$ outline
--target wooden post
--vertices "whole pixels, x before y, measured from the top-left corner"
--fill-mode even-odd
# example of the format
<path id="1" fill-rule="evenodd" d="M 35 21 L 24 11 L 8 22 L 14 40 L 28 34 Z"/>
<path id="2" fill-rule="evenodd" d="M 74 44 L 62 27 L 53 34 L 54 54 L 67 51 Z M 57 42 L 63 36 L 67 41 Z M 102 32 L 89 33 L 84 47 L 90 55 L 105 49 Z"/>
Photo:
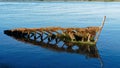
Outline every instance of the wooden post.
<path id="1" fill-rule="evenodd" d="M 30 32 L 28 30 L 27 34 L 27 38 L 30 39 Z"/>
<path id="2" fill-rule="evenodd" d="M 34 40 L 36 40 L 36 31 L 34 31 Z"/>
<path id="3" fill-rule="evenodd" d="M 97 42 L 101 32 L 105 22 L 106 18 L 106 16 L 104 16 L 104 18 L 102 22 L 102 25 L 100 26 L 100 30 L 99 30 L 95 40 L 95 44 Z"/>

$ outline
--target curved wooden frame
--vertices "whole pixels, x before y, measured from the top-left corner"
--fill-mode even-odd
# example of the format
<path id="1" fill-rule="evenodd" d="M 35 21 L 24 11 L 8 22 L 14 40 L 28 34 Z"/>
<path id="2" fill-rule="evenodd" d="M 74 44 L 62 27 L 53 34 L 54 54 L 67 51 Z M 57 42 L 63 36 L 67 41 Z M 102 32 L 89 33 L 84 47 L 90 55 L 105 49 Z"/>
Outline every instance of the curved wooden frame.
<path id="1" fill-rule="evenodd" d="M 97 27 L 93 27 L 79 28 L 68 28 L 54 27 L 38 28 L 20 28 L 9 30 L 5 30 L 4 33 L 10 35 L 14 35 L 20 37 L 26 37 L 30 38 L 34 36 L 34 38 L 35 40 L 39 38 L 41 38 L 43 40 L 47 39 L 49 40 L 58 38 L 63 41 L 68 42 L 70 42 L 80 44 L 91 44 L 93 45 L 97 43 L 95 42 L 97 42 L 103 27 L 105 22 L 106 17 L 105 15 L 101 26 Z M 43 38 L 45 34 L 46 35 L 48 35 L 44 38 Z"/>

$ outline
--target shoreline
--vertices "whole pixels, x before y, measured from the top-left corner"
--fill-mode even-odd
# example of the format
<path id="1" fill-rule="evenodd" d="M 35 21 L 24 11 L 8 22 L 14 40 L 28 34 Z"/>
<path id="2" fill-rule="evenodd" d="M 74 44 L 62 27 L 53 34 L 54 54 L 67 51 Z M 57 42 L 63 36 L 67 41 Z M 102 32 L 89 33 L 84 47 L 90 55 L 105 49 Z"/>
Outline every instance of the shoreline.
<path id="1" fill-rule="evenodd" d="M 70 2 L 74 3 L 78 3 L 82 2 L 80 3 L 85 2 L 92 2 L 90 3 L 94 2 L 98 3 L 96 2 L 112 2 L 110 3 L 114 2 L 112 3 L 116 2 L 120 2 L 120 1 L 4 1 L 0 1 L 0 3 L 5 2 L 7 3 L 8 2 L 8 3 L 11 2 L 15 3 L 13 2 L 20 3 L 48 3 L 46 2 L 53 3 L 61 3 L 59 2 L 63 3 L 61 2 L 66 3 L 72 3 Z"/>
<path id="2" fill-rule="evenodd" d="M 6 1 L 4 0 L 0 0 L 0 2 L 120 2 L 120 0 L 75 0 L 77 1 L 73 0 L 75 1 L 69 0 L 65 1 L 67 0 L 58 0 L 60 1 L 55 0 L 57 1 L 53 0 L 54 1 L 42 0 L 39 1 L 37 0 L 38 1 L 34 0 L 22 1 L 16 1 L 18 0 L 14 1 L 16 0 L 13 1 L 9 0 L 11 1 L 7 0 Z"/>

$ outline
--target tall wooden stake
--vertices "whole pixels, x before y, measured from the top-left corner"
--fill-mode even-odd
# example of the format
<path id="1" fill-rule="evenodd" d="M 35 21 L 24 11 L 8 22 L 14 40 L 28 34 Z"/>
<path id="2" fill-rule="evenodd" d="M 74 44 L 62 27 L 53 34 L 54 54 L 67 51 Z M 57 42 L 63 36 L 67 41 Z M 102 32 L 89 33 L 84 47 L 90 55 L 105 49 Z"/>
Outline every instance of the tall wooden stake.
<path id="1" fill-rule="evenodd" d="M 100 29 L 96 37 L 95 42 L 97 42 L 101 32 L 105 22 L 106 18 L 106 16 L 104 16 L 104 18 L 102 22 L 102 26 L 101 24 Z"/>

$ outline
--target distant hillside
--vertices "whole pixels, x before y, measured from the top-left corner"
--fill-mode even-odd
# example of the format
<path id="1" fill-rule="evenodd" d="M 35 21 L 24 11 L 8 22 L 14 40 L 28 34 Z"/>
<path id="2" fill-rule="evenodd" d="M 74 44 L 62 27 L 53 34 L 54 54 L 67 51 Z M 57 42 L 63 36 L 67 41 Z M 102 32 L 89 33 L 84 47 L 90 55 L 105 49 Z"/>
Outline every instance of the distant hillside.
<path id="1" fill-rule="evenodd" d="M 1 2 L 4 1 L 16 1 L 23 2 L 36 1 L 50 1 L 48 2 L 53 1 L 120 1 L 120 0 L 0 0 Z"/>

